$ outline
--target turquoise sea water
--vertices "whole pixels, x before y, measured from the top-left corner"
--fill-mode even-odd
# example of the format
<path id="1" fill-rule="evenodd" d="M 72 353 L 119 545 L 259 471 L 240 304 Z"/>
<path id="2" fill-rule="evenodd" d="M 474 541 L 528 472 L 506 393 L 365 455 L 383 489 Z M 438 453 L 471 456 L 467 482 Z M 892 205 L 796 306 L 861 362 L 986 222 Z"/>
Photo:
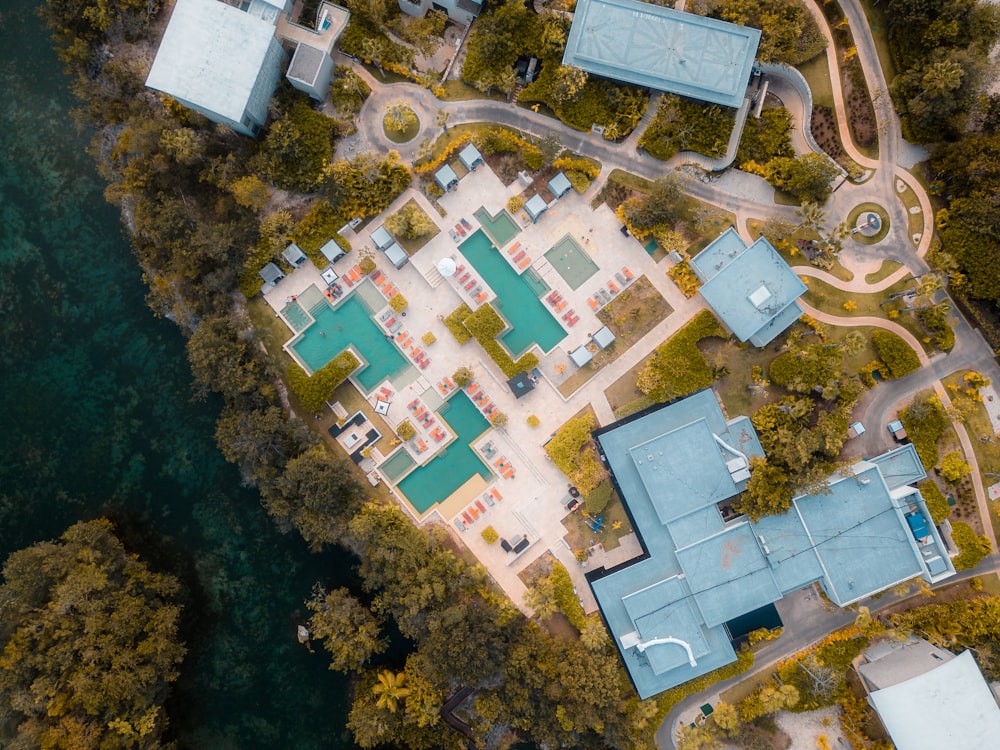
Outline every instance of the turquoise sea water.
<path id="1" fill-rule="evenodd" d="M 410 472 L 397 486 L 410 501 L 419 513 L 423 513 L 435 503 L 445 499 L 477 473 L 485 479 L 489 479 L 491 473 L 476 452 L 470 447 L 470 443 L 483 434 L 490 425 L 465 393 L 460 392 L 450 398 L 438 411 L 457 437 L 445 450 L 426 464 Z"/>
<path id="2" fill-rule="evenodd" d="M 482 230 L 478 230 L 460 245 L 461 252 L 496 293 L 498 298 L 492 303 L 511 324 L 511 329 L 499 339 L 516 358 L 535 342 L 544 352 L 548 352 L 567 336 L 566 332 L 538 297 L 530 284 L 519 276 L 495 248 L 486 234 Z"/>
<path id="3" fill-rule="evenodd" d="M 241 488 L 239 473 L 221 458 L 213 438 L 218 401 L 194 401 L 182 337 L 172 323 L 154 318 L 146 307 L 139 270 L 122 235 L 119 215 L 102 198 L 104 186 L 84 150 L 91 134 L 78 131 L 68 112 L 75 106 L 32 1 L 10 0 L 0 5 L 0 203 L 0 493 L 0 561 L 16 548 L 59 535 L 74 521 L 108 515 L 127 544 L 157 568 L 178 575 L 184 584 L 184 635 L 189 651 L 168 707 L 173 735 L 181 748 L 351 748 L 345 725 L 349 700 L 347 681 L 329 669 L 321 652 L 311 655 L 295 642 L 295 625 L 306 616 L 302 603 L 317 580 L 332 586 L 353 585 L 351 558 L 343 554 L 310 555 L 297 537 L 280 535 L 260 507 L 258 494 Z"/>

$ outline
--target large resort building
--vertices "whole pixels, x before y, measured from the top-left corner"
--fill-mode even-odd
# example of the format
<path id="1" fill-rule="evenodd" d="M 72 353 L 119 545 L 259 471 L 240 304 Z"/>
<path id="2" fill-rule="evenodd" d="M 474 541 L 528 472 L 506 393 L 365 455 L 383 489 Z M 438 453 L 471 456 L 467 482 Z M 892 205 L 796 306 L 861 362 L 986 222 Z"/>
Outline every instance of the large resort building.
<path id="1" fill-rule="evenodd" d="M 712 391 L 707 390 L 597 431 L 595 435 L 645 552 L 642 557 L 614 569 L 593 571 L 588 577 L 606 623 L 640 696 L 644 699 L 736 660 L 728 623 L 774 603 L 788 593 L 819 582 L 832 602 L 843 607 L 918 576 L 934 583 L 954 574 L 954 567 L 915 483 L 926 477 L 913 446 L 906 445 L 874 458 L 856 462 L 846 475 L 831 475 L 826 493 L 798 496 L 789 512 L 752 522 L 732 510 L 731 501 L 744 490 L 751 475 L 750 459 L 764 455 L 754 428 L 747 416 L 727 420 Z"/>
<path id="2" fill-rule="evenodd" d="M 320 100 L 325 98 L 332 77 L 334 45 L 347 24 L 349 11 L 325 0 L 319 4 L 313 29 L 290 20 L 291 0 L 251 0 L 229 3 L 218 0 L 177 0 L 146 81 L 148 87 L 168 95 L 211 120 L 244 135 L 255 136 L 266 121 L 270 102 L 279 81 L 284 63 L 290 56 L 286 77 L 293 86 Z"/>
<path id="3" fill-rule="evenodd" d="M 562 63 L 600 76 L 733 108 L 740 108 L 744 100 L 761 34 L 760 30 L 633 0 L 578 0 Z"/>

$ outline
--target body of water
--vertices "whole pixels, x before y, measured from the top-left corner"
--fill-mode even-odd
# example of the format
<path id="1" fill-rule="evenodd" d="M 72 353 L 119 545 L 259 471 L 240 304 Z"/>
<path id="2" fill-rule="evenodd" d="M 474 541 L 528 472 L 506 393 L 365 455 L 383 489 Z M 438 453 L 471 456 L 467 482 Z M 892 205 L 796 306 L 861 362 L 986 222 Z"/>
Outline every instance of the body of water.
<path id="1" fill-rule="evenodd" d="M 74 521 L 106 515 L 115 522 L 126 544 L 156 568 L 179 576 L 185 585 L 185 637 L 189 651 L 168 707 L 173 735 L 184 748 L 344 748 L 353 746 L 345 725 L 349 701 L 347 680 L 328 669 L 323 653 L 311 655 L 295 641 L 295 626 L 307 616 L 302 603 L 317 579 L 332 585 L 350 584 L 351 558 L 339 552 L 311 556 L 298 537 L 280 535 L 262 510 L 256 493 L 241 488 L 237 470 L 223 461 L 212 436 L 220 403 L 194 401 L 182 336 L 170 322 L 155 319 L 146 307 L 140 272 L 122 233 L 118 213 L 102 199 L 103 185 L 85 149 L 92 134 L 78 130 L 69 113 L 75 105 L 33 1 L 11 0 L 0 6 L 0 221 L 0 383 L 0 558 L 21 547 L 60 535 Z"/>

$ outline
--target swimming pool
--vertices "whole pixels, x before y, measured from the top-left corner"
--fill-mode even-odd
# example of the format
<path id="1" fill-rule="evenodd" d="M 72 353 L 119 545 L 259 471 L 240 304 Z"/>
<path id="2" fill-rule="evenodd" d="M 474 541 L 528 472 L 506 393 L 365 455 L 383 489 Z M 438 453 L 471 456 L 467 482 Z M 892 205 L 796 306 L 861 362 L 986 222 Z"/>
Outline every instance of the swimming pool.
<path id="1" fill-rule="evenodd" d="M 464 392 L 459 392 L 446 402 L 437 412 L 457 436 L 450 445 L 426 464 L 413 470 L 397 483 L 397 487 L 409 500 L 418 513 L 422 514 L 434 504 L 447 498 L 475 474 L 487 480 L 493 475 L 470 445 L 491 426 Z"/>
<path id="2" fill-rule="evenodd" d="M 311 323 L 311 319 L 298 302 L 293 299 L 283 308 L 281 312 L 284 317 L 296 332 L 301 331 Z"/>
<path id="3" fill-rule="evenodd" d="M 521 229 L 505 209 L 501 209 L 495 216 L 491 216 L 484 206 L 474 212 L 474 215 L 497 246 L 503 248 Z"/>
<path id="4" fill-rule="evenodd" d="M 353 376 L 367 392 L 371 392 L 385 378 L 393 378 L 405 372 L 411 366 L 371 318 L 372 311 L 356 293 L 333 308 L 324 300 L 318 303 L 309 311 L 316 321 L 303 331 L 290 347 L 313 373 L 321 368 L 351 344 L 369 364 Z"/>
<path id="5" fill-rule="evenodd" d="M 377 467 L 391 483 L 395 483 L 411 468 L 417 464 L 405 449 L 401 449 Z"/>
<path id="6" fill-rule="evenodd" d="M 593 262 L 587 253 L 571 235 L 567 234 L 556 243 L 544 256 L 571 288 L 575 290 L 581 286 L 599 270 L 597 265 Z"/>
<path id="7" fill-rule="evenodd" d="M 546 353 L 567 336 L 566 332 L 538 297 L 530 284 L 515 272 L 494 246 L 483 230 L 477 230 L 470 238 L 460 245 L 461 252 L 498 295 L 493 304 L 504 316 L 513 327 L 499 339 L 516 358 L 535 342 Z"/>

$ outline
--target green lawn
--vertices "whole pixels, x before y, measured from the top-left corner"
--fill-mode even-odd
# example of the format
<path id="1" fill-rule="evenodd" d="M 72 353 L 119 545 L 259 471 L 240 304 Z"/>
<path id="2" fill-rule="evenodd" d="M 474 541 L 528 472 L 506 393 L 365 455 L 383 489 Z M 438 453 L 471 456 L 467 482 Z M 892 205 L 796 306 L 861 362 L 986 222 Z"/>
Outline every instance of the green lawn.
<path id="1" fill-rule="evenodd" d="M 851 239 L 859 244 L 870 245 L 876 244 L 886 237 L 890 228 L 890 223 L 887 211 L 881 205 L 871 202 L 866 202 L 854 207 L 848 215 L 846 222 L 852 228 L 856 226 L 859 217 L 864 213 L 875 213 L 880 218 L 881 226 L 878 232 L 874 235 L 870 237 L 866 236 L 859 232 L 851 235 Z"/>
<path id="2" fill-rule="evenodd" d="M 500 92 L 495 91 L 487 95 L 475 88 L 458 79 L 449 79 L 443 83 L 444 95 L 442 100 L 451 101 L 465 101 L 479 99 L 498 101 L 506 101 L 506 96 Z"/>
<path id="3" fill-rule="evenodd" d="M 797 249 L 793 249 L 797 240 L 817 240 L 821 237 L 817 232 L 800 227 L 791 236 L 789 240 L 790 248 L 778 247 L 776 249 L 789 266 L 802 265 L 809 265 L 808 260 L 799 253 Z M 831 269 L 821 269 L 841 280 L 850 282 L 853 278 L 853 273 L 835 260 Z M 746 228 L 753 238 L 760 237 L 763 221 L 756 219 L 748 219 Z"/>
<path id="4" fill-rule="evenodd" d="M 888 319 L 888 315 L 881 305 L 894 293 L 900 292 L 912 286 L 912 281 L 901 280 L 884 291 L 873 294 L 856 293 L 840 290 L 818 279 L 809 277 L 806 281 L 808 289 L 803 298 L 806 303 L 820 310 L 831 314 L 848 317 L 874 316 Z M 852 310 L 844 309 L 844 303 L 853 302 L 857 307 Z"/>
<path id="5" fill-rule="evenodd" d="M 888 277 L 903 265 L 895 261 L 887 260 L 882 262 L 880 268 L 876 271 L 866 275 L 865 280 L 867 284 L 873 285 Z"/>
<path id="6" fill-rule="evenodd" d="M 896 73 L 888 42 L 888 25 L 886 19 L 886 6 L 878 0 L 861 0 L 861 4 L 866 15 L 886 82 L 891 84 Z"/>
<path id="7" fill-rule="evenodd" d="M 834 102 L 828 62 L 827 53 L 824 52 L 810 60 L 797 66 L 809 85 L 815 105 L 834 108 Z"/>

